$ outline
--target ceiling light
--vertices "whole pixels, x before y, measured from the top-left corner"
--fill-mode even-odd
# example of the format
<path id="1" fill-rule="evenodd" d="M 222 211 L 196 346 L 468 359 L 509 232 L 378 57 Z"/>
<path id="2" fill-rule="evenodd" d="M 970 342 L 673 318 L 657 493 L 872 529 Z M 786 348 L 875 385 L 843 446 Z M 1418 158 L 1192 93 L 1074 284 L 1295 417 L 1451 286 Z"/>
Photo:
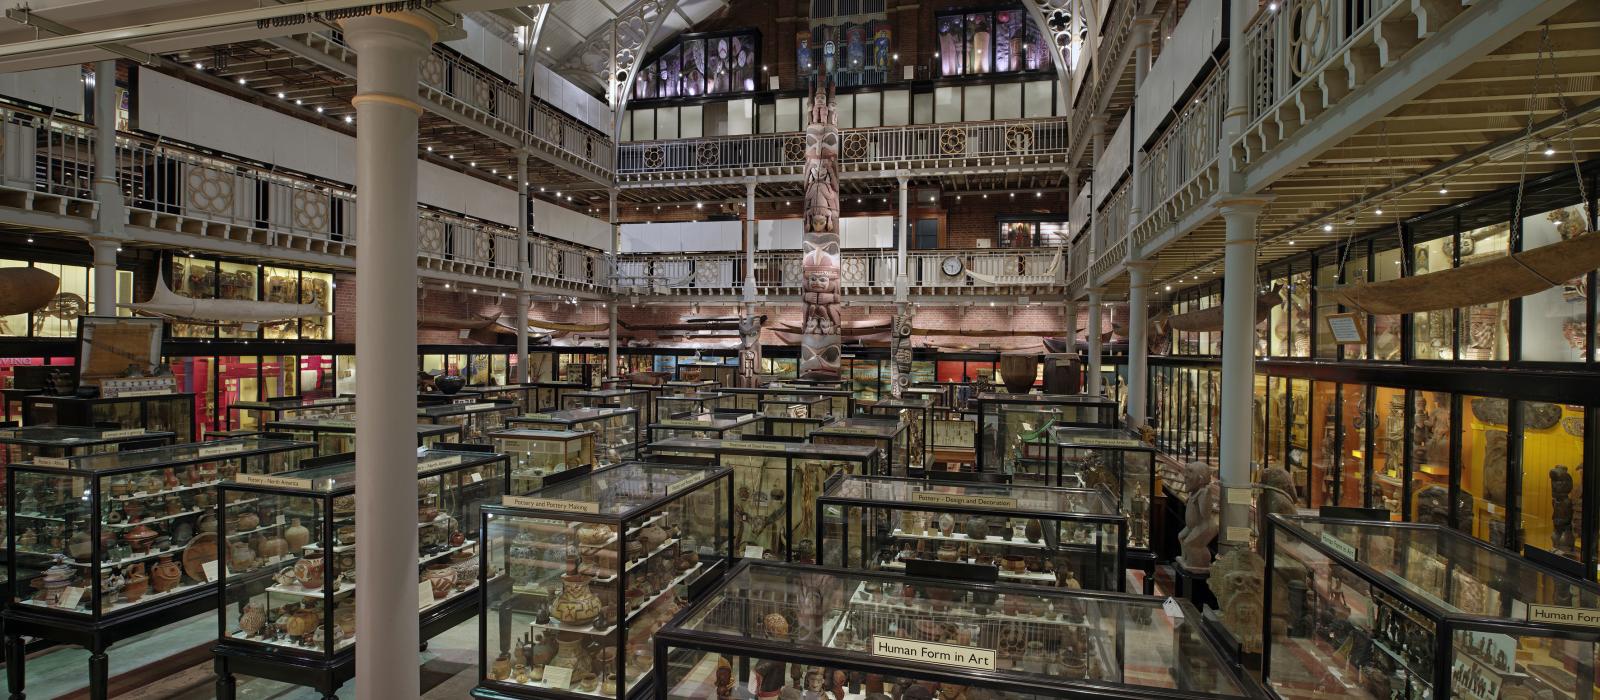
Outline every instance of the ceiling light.
<path id="1" fill-rule="evenodd" d="M 280 99 L 284 99 L 285 97 L 285 93 L 281 92 L 279 92 L 275 95 Z"/>
<path id="2" fill-rule="evenodd" d="M 1042 191 L 1038 192 L 1036 192 L 1036 198 L 1042 198 Z"/>
<path id="3" fill-rule="evenodd" d="M 297 105 L 303 105 L 303 100 L 297 98 L 294 103 Z"/>
<path id="4" fill-rule="evenodd" d="M 1278 8 L 1278 2 L 1271 2 L 1267 6 L 1267 10 L 1275 12 Z"/>
<path id="5" fill-rule="evenodd" d="M 448 282 L 444 284 L 444 288 L 447 289 L 449 289 L 451 285 Z"/>
<path id="6" fill-rule="evenodd" d="M 562 196 L 561 192 L 557 191 L 556 193 L 555 191 L 555 197 L 557 198 L 561 198 Z M 541 191 L 543 191 L 543 188 L 541 188 Z"/>
<path id="7" fill-rule="evenodd" d="M 1292 239 L 1288 241 L 1288 245 L 1293 246 L 1295 245 L 1295 241 Z"/>
<path id="8" fill-rule="evenodd" d="M 989 194 L 985 193 L 982 196 L 983 199 L 987 199 Z"/>
<path id="9" fill-rule="evenodd" d="M 769 70 L 768 66 L 767 65 L 763 65 L 762 67 L 762 71 L 765 72 Z"/>
<path id="10" fill-rule="evenodd" d="M 956 197 L 956 201 L 961 201 L 962 197 L 961 195 L 957 195 Z"/>
<path id="11" fill-rule="evenodd" d="M 320 114 L 324 112 L 324 108 L 321 106 L 316 106 L 315 111 Z"/>
<path id="12" fill-rule="evenodd" d="M 449 154 L 448 157 L 449 159 L 454 160 L 455 158 L 454 154 Z"/>
<path id="13" fill-rule="evenodd" d="M 1374 213 L 1377 215 L 1382 215 L 1384 214 L 1384 210 L 1380 207 L 1379 207 L 1375 209 Z"/>
<path id="14" fill-rule="evenodd" d="M 544 49 L 546 52 L 550 52 L 551 50 L 552 49 L 548 46 L 544 47 Z"/>
<path id="15" fill-rule="evenodd" d="M 343 119 L 344 119 L 345 123 L 353 123 L 354 119 L 353 115 L 345 115 Z"/>
<path id="16" fill-rule="evenodd" d="M 203 70 L 204 67 L 202 63 L 198 62 L 194 63 L 194 68 L 198 70 Z"/>
<path id="17" fill-rule="evenodd" d="M 856 204 L 857 202 L 858 204 L 862 202 L 862 200 L 859 196 L 856 200 Z"/>
<path id="18" fill-rule="evenodd" d="M 28 237 L 27 242 L 31 244 L 35 241 L 32 237 Z M 192 253 L 190 257 L 194 257 L 192 255 Z"/>
<path id="19" fill-rule="evenodd" d="M 1167 291 L 1171 291 L 1172 290 L 1172 286 L 1168 283 L 1165 287 L 1166 292 Z"/>
<path id="20" fill-rule="evenodd" d="M 492 168 L 491 171 L 492 174 L 498 174 L 497 168 Z"/>
<path id="21" fill-rule="evenodd" d="M 1442 195 L 1448 194 L 1448 188 L 1444 186 L 1441 186 L 1438 192 Z"/>
<path id="22" fill-rule="evenodd" d="M 539 189 L 540 192 L 544 192 L 546 187 L 542 186 Z"/>
<path id="23" fill-rule="evenodd" d="M 1331 223 L 1327 223 L 1322 226 L 1322 230 L 1325 232 L 1332 232 L 1334 227 Z"/>
<path id="24" fill-rule="evenodd" d="M 237 81 L 239 85 L 246 85 L 247 82 L 245 78 L 239 78 Z"/>
<path id="25" fill-rule="evenodd" d="M 430 145 L 426 147 L 426 151 L 431 153 L 435 149 Z"/>
<path id="26" fill-rule="evenodd" d="M 696 206 L 697 209 L 703 208 L 703 203 L 701 202 L 697 202 L 695 206 Z"/>
<path id="27" fill-rule="evenodd" d="M 469 161 L 469 167 L 476 167 L 476 165 L 475 161 Z"/>
<path id="28" fill-rule="evenodd" d="M 892 53 L 892 60 L 898 61 L 899 57 L 898 53 L 894 53 L 893 55 Z"/>
<path id="29" fill-rule="evenodd" d="M 1545 156 L 1549 157 L 1555 155 L 1556 151 L 1552 146 L 1547 145 L 1543 152 Z"/>

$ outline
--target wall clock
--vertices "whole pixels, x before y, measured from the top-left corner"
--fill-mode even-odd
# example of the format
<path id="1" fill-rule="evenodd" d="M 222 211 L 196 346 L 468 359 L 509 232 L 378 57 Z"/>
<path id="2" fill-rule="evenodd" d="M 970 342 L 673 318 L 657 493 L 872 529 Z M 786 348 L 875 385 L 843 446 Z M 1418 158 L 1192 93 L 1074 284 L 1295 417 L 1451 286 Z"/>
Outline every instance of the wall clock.
<path id="1" fill-rule="evenodd" d="M 962 272 L 963 268 L 962 261 L 956 256 L 948 256 L 942 261 L 941 268 L 944 274 L 948 276 L 957 276 Z"/>

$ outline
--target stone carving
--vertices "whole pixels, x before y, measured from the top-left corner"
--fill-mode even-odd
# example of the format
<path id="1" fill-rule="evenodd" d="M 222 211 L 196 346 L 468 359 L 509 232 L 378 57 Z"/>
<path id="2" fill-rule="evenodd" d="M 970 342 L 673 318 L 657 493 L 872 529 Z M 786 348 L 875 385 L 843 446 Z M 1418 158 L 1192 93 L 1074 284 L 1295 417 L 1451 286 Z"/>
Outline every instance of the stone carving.
<path id="1" fill-rule="evenodd" d="M 1522 404 L 1524 429 L 1544 430 L 1555 426 L 1562 419 L 1562 410 L 1559 405 L 1545 402 L 1529 402 Z"/>
<path id="2" fill-rule="evenodd" d="M 1557 465 L 1549 470 L 1552 496 L 1552 548 L 1555 553 L 1570 557 L 1577 553 L 1574 547 L 1575 539 L 1573 528 L 1575 509 L 1572 497 L 1574 490 L 1574 479 L 1565 465 Z"/>
<path id="3" fill-rule="evenodd" d="M 1507 457 L 1508 451 L 1507 432 L 1499 430 L 1485 431 L 1485 451 L 1482 470 L 1483 480 L 1483 496 L 1488 502 L 1500 505 L 1506 505 Z"/>
<path id="4" fill-rule="evenodd" d="M 891 395 L 896 398 L 901 398 L 911 382 L 912 349 L 911 338 L 914 312 L 908 306 L 896 313 L 892 324 L 891 345 Z"/>
<path id="5" fill-rule="evenodd" d="M 817 82 L 809 123 L 805 132 L 806 144 L 803 252 L 802 262 L 804 279 L 802 294 L 804 314 L 799 376 L 810 379 L 836 379 L 840 378 L 841 308 L 839 217 L 839 136 L 833 88 L 824 77 Z"/>
<path id="6" fill-rule="evenodd" d="M 742 317 L 739 322 L 739 328 L 741 345 L 739 361 L 739 385 L 743 387 L 757 387 L 756 377 L 762 358 L 760 339 L 760 334 L 764 317 L 751 314 Z"/>
<path id="7" fill-rule="evenodd" d="M 1264 558 L 1247 548 L 1235 548 L 1218 557 L 1212 568 L 1209 580 L 1212 591 L 1216 596 L 1224 625 L 1246 653 L 1260 653 L 1262 649 L 1263 584 Z"/>
<path id="8" fill-rule="evenodd" d="M 1449 520 L 1448 490 L 1442 485 L 1431 485 L 1416 493 L 1417 522 L 1432 524 L 1448 525 Z M 1475 498 L 1465 490 L 1460 490 L 1457 507 L 1459 523 L 1458 530 L 1471 533 L 1474 519 L 1473 509 Z"/>
<path id="9" fill-rule="evenodd" d="M 1296 512 L 1296 490 L 1294 478 L 1285 468 L 1275 466 L 1261 471 L 1262 488 L 1256 505 L 1257 529 L 1258 547 L 1264 547 L 1268 531 L 1269 521 L 1268 517 L 1273 513 L 1291 515 Z"/>
<path id="10" fill-rule="evenodd" d="M 1221 486 L 1213 478 L 1211 465 L 1196 460 L 1185 465 L 1183 473 L 1186 490 L 1189 495 L 1185 509 L 1185 525 L 1178 535 L 1182 552 L 1177 561 L 1188 571 L 1200 573 L 1209 571 L 1211 563 L 1210 544 L 1219 531 L 1219 518 L 1221 503 Z"/>
<path id="11" fill-rule="evenodd" d="M 1448 407 L 1438 406 L 1430 408 L 1426 395 L 1418 394 L 1414 411 L 1413 426 L 1413 457 L 1415 465 L 1448 465 L 1449 433 Z"/>
<path id="12" fill-rule="evenodd" d="M 186 178 L 188 203 L 190 207 L 201 212 L 218 215 L 226 215 L 232 212 L 233 200 L 233 183 L 230 176 L 211 168 L 196 166 L 190 166 Z"/>

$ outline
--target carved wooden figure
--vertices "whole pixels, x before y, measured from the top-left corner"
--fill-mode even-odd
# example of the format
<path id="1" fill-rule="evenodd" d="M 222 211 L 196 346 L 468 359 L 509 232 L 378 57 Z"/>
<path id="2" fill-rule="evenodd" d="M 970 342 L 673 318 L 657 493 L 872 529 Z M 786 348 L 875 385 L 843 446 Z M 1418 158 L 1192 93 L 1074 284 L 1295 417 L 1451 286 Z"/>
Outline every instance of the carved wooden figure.
<path id="1" fill-rule="evenodd" d="M 825 78 L 818 81 L 806 132 L 804 224 L 802 269 L 804 280 L 802 299 L 804 306 L 799 374 L 802 378 L 835 379 L 840 378 L 841 305 L 839 218 L 839 135 L 832 87 Z"/>

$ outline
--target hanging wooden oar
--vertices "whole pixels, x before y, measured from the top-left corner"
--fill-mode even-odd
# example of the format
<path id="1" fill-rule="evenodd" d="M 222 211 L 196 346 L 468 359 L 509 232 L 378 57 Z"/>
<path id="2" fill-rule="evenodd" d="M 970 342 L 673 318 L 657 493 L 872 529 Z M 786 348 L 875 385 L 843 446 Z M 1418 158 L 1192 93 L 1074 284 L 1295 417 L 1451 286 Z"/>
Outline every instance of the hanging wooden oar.
<path id="1" fill-rule="evenodd" d="M 1442 310 L 1489 304 L 1538 293 L 1565 283 L 1600 267 L 1600 235 L 1584 234 L 1572 238 L 1507 256 L 1417 276 L 1339 287 L 1318 288 L 1318 293 L 1345 306 L 1370 314 L 1388 315 Z"/>
<path id="2" fill-rule="evenodd" d="M 1221 331 L 1223 327 L 1223 306 L 1219 305 L 1209 308 L 1175 315 L 1167 319 L 1167 324 L 1173 331 L 1208 332 Z M 1272 309 L 1283 302 L 1280 286 L 1274 285 L 1273 289 L 1258 296 L 1255 305 L 1256 323 L 1267 317 Z"/>

